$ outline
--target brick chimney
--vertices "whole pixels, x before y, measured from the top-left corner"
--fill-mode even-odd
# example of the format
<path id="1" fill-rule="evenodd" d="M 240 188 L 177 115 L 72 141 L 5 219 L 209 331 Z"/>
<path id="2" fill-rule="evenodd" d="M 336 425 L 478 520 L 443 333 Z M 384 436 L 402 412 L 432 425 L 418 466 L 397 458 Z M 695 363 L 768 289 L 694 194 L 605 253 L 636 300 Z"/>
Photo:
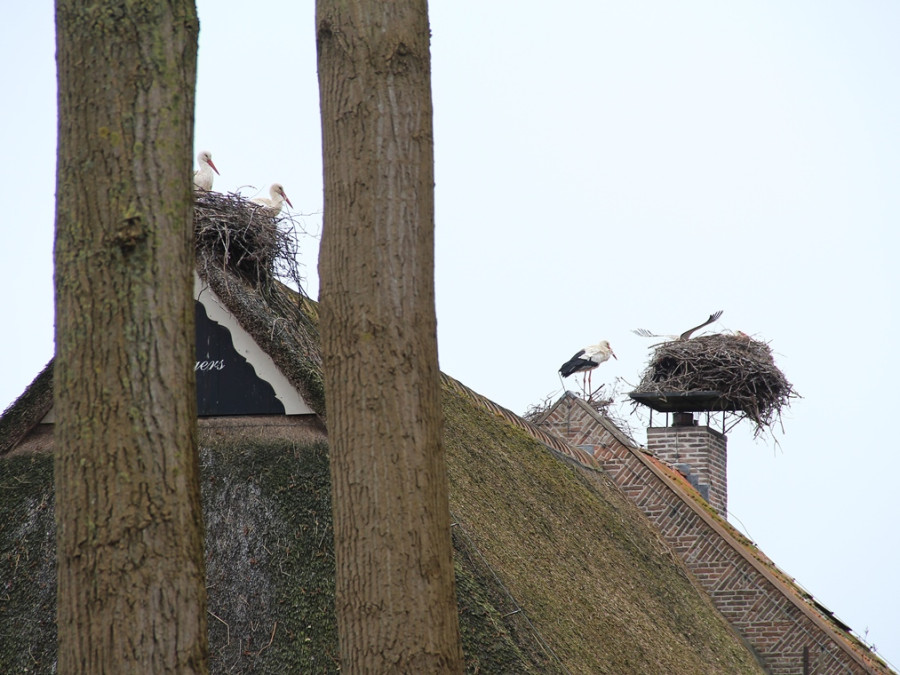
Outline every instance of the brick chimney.
<path id="1" fill-rule="evenodd" d="M 698 426 L 692 412 L 678 412 L 673 415 L 672 426 L 647 428 L 647 446 L 650 453 L 682 473 L 722 518 L 727 518 L 727 439 L 725 435 L 706 426 Z"/>

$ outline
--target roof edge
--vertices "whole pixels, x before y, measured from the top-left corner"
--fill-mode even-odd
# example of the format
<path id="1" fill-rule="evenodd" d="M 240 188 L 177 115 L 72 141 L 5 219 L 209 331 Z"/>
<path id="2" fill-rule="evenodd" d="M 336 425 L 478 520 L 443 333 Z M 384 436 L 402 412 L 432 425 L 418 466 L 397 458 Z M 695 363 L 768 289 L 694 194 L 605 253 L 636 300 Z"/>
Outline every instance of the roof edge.
<path id="1" fill-rule="evenodd" d="M 0 457 L 7 455 L 44 417 L 51 410 L 53 403 L 53 372 L 55 360 L 55 355 L 48 362 L 40 372 L 24 391 L 0 416 Z"/>

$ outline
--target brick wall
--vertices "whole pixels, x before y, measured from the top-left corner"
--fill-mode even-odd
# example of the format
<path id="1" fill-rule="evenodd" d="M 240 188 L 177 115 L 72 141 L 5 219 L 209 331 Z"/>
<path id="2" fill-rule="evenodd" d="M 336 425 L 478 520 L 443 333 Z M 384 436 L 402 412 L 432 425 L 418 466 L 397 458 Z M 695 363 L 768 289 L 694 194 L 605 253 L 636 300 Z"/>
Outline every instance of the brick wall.
<path id="1" fill-rule="evenodd" d="M 648 451 L 654 456 L 680 471 L 722 518 L 727 518 L 727 437 L 707 426 L 670 426 L 647 428 L 647 441 Z"/>
<path id="2" fill-rule="evenodd" d="M 719 610 L 756 653 L 767 669 L 774 675 L 869 673 L 888 673 L 892 672 L 867 649 L 804 599 L 803 593 L 752 545 L 706 507 L 688 485 L 662 463 L 635 447 L 614 425 L 576 397 L 567 393 L 546 414 L 540 425 L 594 455 L 605 470 L 658 528 L 666 541 L 680 557 Z"/>

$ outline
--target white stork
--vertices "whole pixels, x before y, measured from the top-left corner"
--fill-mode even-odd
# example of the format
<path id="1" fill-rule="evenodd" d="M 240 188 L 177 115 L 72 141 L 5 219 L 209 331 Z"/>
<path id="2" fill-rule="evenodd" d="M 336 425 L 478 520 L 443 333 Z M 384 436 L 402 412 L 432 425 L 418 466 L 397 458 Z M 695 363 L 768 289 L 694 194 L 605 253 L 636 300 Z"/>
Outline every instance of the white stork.
<path id="1" fill-rule="evenodd" d="M 559 372 L 564 379 L 578 372 L 584 372 L 588 395 L 591 390 L 591 375 L 593 370 L 611 357 L 618 359 L 608 341 L 604 340 L 596 344 L 586 347 L 576 353 L 560 367 Z"/>
<path id="2" fill-rule="evenodd" d="M 283 204 L 286 200 L 289 206 L 293 206 L 286 194 L 282 185 L 278 183 L 274 183 L 270 188 L 270 198 L 259 197 L 251 199 L 251 202 L 262 205 L 266 214 L 273 217 L 278 215 L 282 209 Z"/>
<path id="3" fill-rule="evenodd" d="M 694 332 L 716 321 L 722 315 L 723 311 L 719 310 L 709 316 L 707 320 L 699 325 L 692 328 L 678 335 L 661 335 L 655 334 L 645 329 L 636 329 L 631 332 L 643 337 L 664 338 L 668 340 L 675 340 L 682 341 L 690 339 Z"/>
<path id="4" fill-rule="evenodd" d="M 210 151 L 201 151 L 197 157 L 200 168 L 194 172 L 193 177 L 194 190 L 211 191 L 214 178 L 213 171 L 217 174 L 219 173 L 213 162 Z"/>

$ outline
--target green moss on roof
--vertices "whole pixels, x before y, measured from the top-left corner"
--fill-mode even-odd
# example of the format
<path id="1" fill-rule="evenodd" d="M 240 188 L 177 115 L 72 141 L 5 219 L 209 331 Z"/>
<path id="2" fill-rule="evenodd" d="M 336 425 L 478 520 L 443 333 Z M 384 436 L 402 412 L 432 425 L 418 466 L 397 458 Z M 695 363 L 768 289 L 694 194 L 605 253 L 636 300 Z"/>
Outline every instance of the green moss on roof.
<path id="1" fill-rule="evenodd" d="M 452 531 L 454 551 L 454 561 L 461 639 L 466 662 L 466 671 L 470 673 L 514 673 L 518 674 L 537 673 L 544 675 L 565 672 L 542 643 L 539 636 L 511 598 L 469 539 L 457 526 Z"/>
<path id="2" fill-rule="evenodd" d="M 321 444 L 299 445 L 284 441 L 234 444 L 225 437 L 201 451 L 201 473 L 206 539 L 211 673 L 339 673 L 337 632 L 334 611 L 334 563 L 327 445 Z M 0 462 L 0 515 L 0 585 L 9 592 L 0 607 L 0 672 L 50 673 L 55 659 L 55 533 L 52 504 L 52 458 L 51 454 L 15 456 Z M 455 563 L 462 639 L 468 673 L 559 673 L 520 614 L 509 614 L 513 607 L 491 571 L 459 534 L 455 535 Z"/>
<path id="3" fill-rule="evenodd" d="M 337 628 L 334 612 L 334 569 L 328 457 L 326 444 L 298 445 L 286 442 L 232 444 L 226 441 L 204 448 L 201 458 L 203 501 L 206 536 L 211 672 L 246 672 L 279 674 L 287 672 L 338 672 Z"/>
<path id="4" fill-rule="evenodd" d="M 305 447 L 284 443 L 234 446 L 225 441 L 203 452 L 202 468 L 207 545 L 212 672 L 245 672 L 251 665 L 254 672 L 337 672 L 338 646 L 334 606 L 334 560 L 327 448 L 323 443 Z M 455 563 L 462 639 L 468 673 L 556 673 L 521 617 L 507 616 L 509 603 L 493 575 L 457 535 Z M 276 622 L 275 636 L 269 648 L 259 651 L 269 640 Z M 235 640 L 243 640 L 244 650 L 235 649 Z"/>
<path id="5" fill-rule="evenodd" d="M 755 660 L 644 519 L 603 473 L 585 468 L 548 450 L 523 431 L 448 385 L 444 387 L 445 430 L 460 628 L 468 673 L 759 673 Z M 211 672 L 320 673 L 338 672 L 338 645 L 334 609 L 334 568 L 327 445 L 285 442 L 238 442 L 222 434 L 204 445 L 200 457 L 206 529 Z M 55 564 L 51 455 L 14 456 L 0 461 L 0 582 L 9 599 L 0 604 L 0 672 L 51 672 L 55 654 Z"/>
<path id="6" fill-rule="evenodd" d="M 647 673 L 656 672 L 761 673 L 755 659 L 705 595 L 695 587 L 643 516 L 603 474 L 595 472 L 585 478 L 584 468 L 558 458 L 525 434 L 450 389 L 444 388 L 445 431 L 452 513 L 544 639 L 570 672 Z"/>

